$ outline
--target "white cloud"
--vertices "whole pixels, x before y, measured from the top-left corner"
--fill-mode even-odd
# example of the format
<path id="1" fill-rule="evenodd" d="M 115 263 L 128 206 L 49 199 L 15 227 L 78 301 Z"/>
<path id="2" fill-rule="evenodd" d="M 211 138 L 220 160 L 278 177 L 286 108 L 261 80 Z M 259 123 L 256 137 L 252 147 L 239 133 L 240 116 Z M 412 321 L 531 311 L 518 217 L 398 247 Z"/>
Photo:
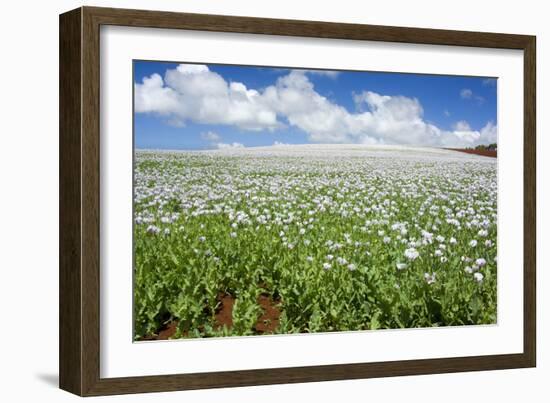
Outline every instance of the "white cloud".
<path id="1" fill-rule="evenodd" d="M 327 70 L 293 70 L 299 72 L 303 72 L 309 74 L 320 76 L 323 76 L 335 79 L 339 76 L 340 72 L 339 71 Z"/>
<path id="2" fill-rule="evenodd" d="M 478 131 L 474 131 L 467 129 L 469 130 L 454 130 L 452 133 L 453 136 L 455 136 L 455 144 L 451 143 L 450 145 L 457 146 L 465 146 L 463 145 L 469 146 L 474 145 L 480 137 L 480 133 Z"/>
<path id="3" fill-rule="evenodd" d="M 482 81 L 482 84 L 485 86 L 496 86 L 497 82 L 497 79 L 495 78 L 487 78 Z"/>
<path id="4" fill-rule="evenodd" d="M 171 88 L 164 86 L 164 82 L 161 76 L 155 73 L 149 77 L 143 78 L 142 84 L 135 84 L 135 112 L 140 113 L 153 111 L 163 115 L 168 115 L 174 113 L 178 110 L 179 104 L 178 94 Z"/>
<path id="5" fill-rule="evenodd" d="M 242 148 L 245 146 L 241 143 L 237 142 L 227 143 L 221 142 L 221 136 L 216 133 L 212 131 L 209 131 L 201 133 L 201 138 L 209 143 L 210 148 L 222 149 L 237 148 Z"/>
<path id="6" fill-rule="evenodd" d="M 274 111 L 264 106 L 257 90 L 248 90 L 244 84 L 236 82 L 227 83 L 219 74 L 211 71 L 204 65 L 193 65 L 181 64 L 175 69 L 166 70 L 164 80 L 157 74 L 144 78 L 142 83 L 135 83 L 135 111 L 139 113 L 152 113 L 164 116 L 169 115 L 183 123 L 189 121 L 197 123 L 233 125 L 245 130 L 273 130 L 281 126 Z"/>
<path id="7" fill-rule="evenodd" d="M 489 144 L 497 142 L 498 128 L 494 123 L 490 121 L 480 130 L 472 130 L 468 122 L 464 121 L 454 123 L 452 135 L 459 140 L 456 144 L 456 146 L 472 146 L 480 144 Z"/>
<path id="8" fill-rule="evenodd" d="M 446 117 L 450 117 L 451 115 L 451 113 L 446 109 L 445 108 L 444 112 L 443 112 Z"/>
<path id="9" fill-rule="evenodd" d="M 208 132 L 201 133 L 201 138 L 204 140 L 211 142 L 219 142 L 221 139 L 221 137 L 216 133 L 212 131 L 208 131 Z"/>
<path id="10" fill-rule="evenodd" d="M 498 137 L 498 128 L 494 123 L 490 121 L 481 129 L 480 134 L 480 144 L 486 144 L 497 143 Z"/>
<path id="11" fill-rule="evenodd" d="M 195 64 L 180 64 L 176 69 L 178 72 L 184 75 L 188 74 L 189 75 L 199 74 L 203 73 L 207 73 L 209 72 L 209 68 L 205 65 Z"/>
<path id="12" fill-rule="evenodd" d="M 221 149 L 239 148 L 243 148 L 245 146 L 241 143 L 235 142 L 231 143 L 219 143 L 215 144 L 216 148 Z"/>
<path id="13" fill-rule="evenodd" d="M 479 104 L 481 104 L 485 102 L 485 98 L 484 97 L 474 93 L 471 89 L 465 88 L 460 91 L 460 97 L 463 99 L 474 99 Z"/>
<path id="14" fill-rule="evenodd" d="M 468 122 L 463 120 L 457 122 L 453 125 L 453 129 L 459 131 L 471 131 L 471 128 Z"/>
<path id="15" fill-rule="evenodd" d="M 164 80 L 157 74 L 144 78 L 142 83 L 135 84 L 136 113 L 152 113 L 168 117 L 183 124 L 189 121 L 196 123 L 229 125 L 246 130 L 276 130 L 288 125 L 296 127 L 305 132 L 311 142 L 330 143 L 396 144 L 453 147 L 471 146 L 496 136 L 496 126 L 488 124 L 482 131 L 474 131 L 465 121 L 457 122 L 451 131 L 443 130 L 423 119 L 423 109 L 418 99 L 401 96 L 390 96 L 368 91 L 353 94 L 357 112 L 351 112 L 317 92 L 308 77 L 309 71 L 292 70 L 287 74 L 278 78 L 274 84 L 259 90 L 249 89 L 241 82 L 226 82 L 224 78 L 203 65 L 180 65 L 175 69 L 167 70 Z M 218 148 L 239 147 L 240 143 L 227 144 L 213 138 L 210 142 Z M 463 89 L 464 96 L 470 98 L 475 95 L 470 89 Z"/>
<path id="16" fill-rule="evenodd" d="M 468 99 L 472 98 L 473 93 L 474 92 L 470 89 L 465 88 L 460 91 L 460 95 L 462 99 Z"/>
<path id="17" fill-rule="evenodd" d="M 477 95 L 474 96 L 476 97 L 474 97 L 478 104 L 480 104 L 480 105 L 484 103 L 485 102 L 485 98 L 481 96 Z"/>
<path id="18" fill-rule="evenodd" d="M 310 141 L 324 143 L 402 144 L 416 145 L 455 146 L 471 145 L 479 137 L 479 133 L 465 128 L 463 123 L 459 129 L 451 132 L 442 130 L 423 119 L 423 109 L 418 99 L 401 96 L 388 96 L 369 91 L 354 94 L 353 98 L 360 113 L 351 113 L 341 106 L 332 102 L 315 91 L 313 85 L 303 72 L 294 71 L 280 78 L 275 85 L 267 88 L 263 94 L 267 101 L 280 115 L 285 116 L 290 124 L 299 128 L 308 133 Z"/>

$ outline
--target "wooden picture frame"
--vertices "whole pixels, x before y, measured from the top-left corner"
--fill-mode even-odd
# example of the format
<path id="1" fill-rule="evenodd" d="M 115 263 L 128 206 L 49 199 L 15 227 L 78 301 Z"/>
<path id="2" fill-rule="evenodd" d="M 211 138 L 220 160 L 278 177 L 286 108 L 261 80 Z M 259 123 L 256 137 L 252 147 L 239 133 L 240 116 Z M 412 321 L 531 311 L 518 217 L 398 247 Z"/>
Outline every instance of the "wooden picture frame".
<path id="1" fill-rule="evenodd" d="M 82 7 L 60 15 L 60 295 L 60 388 L 78 395 L 86 396 L 303 382 L 518 368 L 534 367 L 536 363 L 536 296 L 535 292 L 536 248 L 536 44 L 534 36 L 320 22 L 287 20 L 87 7 Z M 100 29 L 101 25 L 108 25 L 276 35 L 474 47 L 523 50 L 524 54 L 524 151 L 524 220 L 523 354 L 511 354 L 332 365 L 116 378 L 100 378 L 99 250 L 100 240 L 100 174 L 99 119 Z"/>

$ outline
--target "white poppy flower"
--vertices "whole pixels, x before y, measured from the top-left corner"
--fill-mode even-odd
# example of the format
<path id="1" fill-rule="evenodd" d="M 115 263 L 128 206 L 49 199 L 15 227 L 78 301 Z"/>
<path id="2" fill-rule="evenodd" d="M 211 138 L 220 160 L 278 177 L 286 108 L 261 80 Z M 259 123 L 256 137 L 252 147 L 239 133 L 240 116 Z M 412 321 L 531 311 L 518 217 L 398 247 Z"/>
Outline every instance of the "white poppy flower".
<path id="1" fill-rule="evenodd" d="M 404 253 L 406 258 L 407 257 L 410 260 L 414 260 L 419 257 L 419 252 L 414 248 L 408 248 L 410 249 L 406 249 Z"/>
<path id="2" fill-rule="evenodd" d="M 424 273 L 424 278 L 426 282 L 430 285 L 436 282 L 436 273 L 430 273 L 432 274 L 426 273 Z"/>
<path id="3" fill-rule="evenodd" d="M 486 260 L 483 258 L 477 258 L 475 262 L 477 266 L 482 267 L 486 265 Z"/>
<path id="4" fill-rule="evenodd" d="M 478 272 L 477 272 L 475 273 L 474 274 L 474 278 L 476 282 L 481 283 L 483 281 L 484 277 L 482 273 Z"/>
<path id="5" fill-rule="evenodd" d="M 158 234 L 160 232 L 160 228 L 154 225 L 149 225 L 146 231 L 151 234 Z"/>

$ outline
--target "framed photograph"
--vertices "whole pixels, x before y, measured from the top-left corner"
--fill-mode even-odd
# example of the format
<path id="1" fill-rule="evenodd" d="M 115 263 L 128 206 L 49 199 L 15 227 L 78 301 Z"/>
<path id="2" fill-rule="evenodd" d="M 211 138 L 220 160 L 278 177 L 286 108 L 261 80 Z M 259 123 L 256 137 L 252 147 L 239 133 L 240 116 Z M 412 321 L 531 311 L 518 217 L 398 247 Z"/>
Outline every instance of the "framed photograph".
<path id="1" fill-rule="evenodd" d="M 84 7 L 60 15 L 60 388 L 84 396 L 532 367 L 536 364 L 535 257 L 536 221 L 535 36 Z"/>

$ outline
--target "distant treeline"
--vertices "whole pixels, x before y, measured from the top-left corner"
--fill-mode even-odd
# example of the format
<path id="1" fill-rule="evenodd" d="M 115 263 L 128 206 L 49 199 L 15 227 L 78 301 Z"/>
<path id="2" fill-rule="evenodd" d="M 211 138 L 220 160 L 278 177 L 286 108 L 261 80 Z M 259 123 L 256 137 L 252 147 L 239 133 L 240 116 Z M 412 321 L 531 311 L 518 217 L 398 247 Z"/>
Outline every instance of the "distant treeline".
<path id="1" fill-rule="evenodd" d="M 491 143 L 493 144 L 485 145 L 479 145 L 474 148 L 470 147 L 466 149 L 477 150 L 484 150 L 482 151 L 489 150 L 497 150 L 497 144 L 495 143 Z"/>

